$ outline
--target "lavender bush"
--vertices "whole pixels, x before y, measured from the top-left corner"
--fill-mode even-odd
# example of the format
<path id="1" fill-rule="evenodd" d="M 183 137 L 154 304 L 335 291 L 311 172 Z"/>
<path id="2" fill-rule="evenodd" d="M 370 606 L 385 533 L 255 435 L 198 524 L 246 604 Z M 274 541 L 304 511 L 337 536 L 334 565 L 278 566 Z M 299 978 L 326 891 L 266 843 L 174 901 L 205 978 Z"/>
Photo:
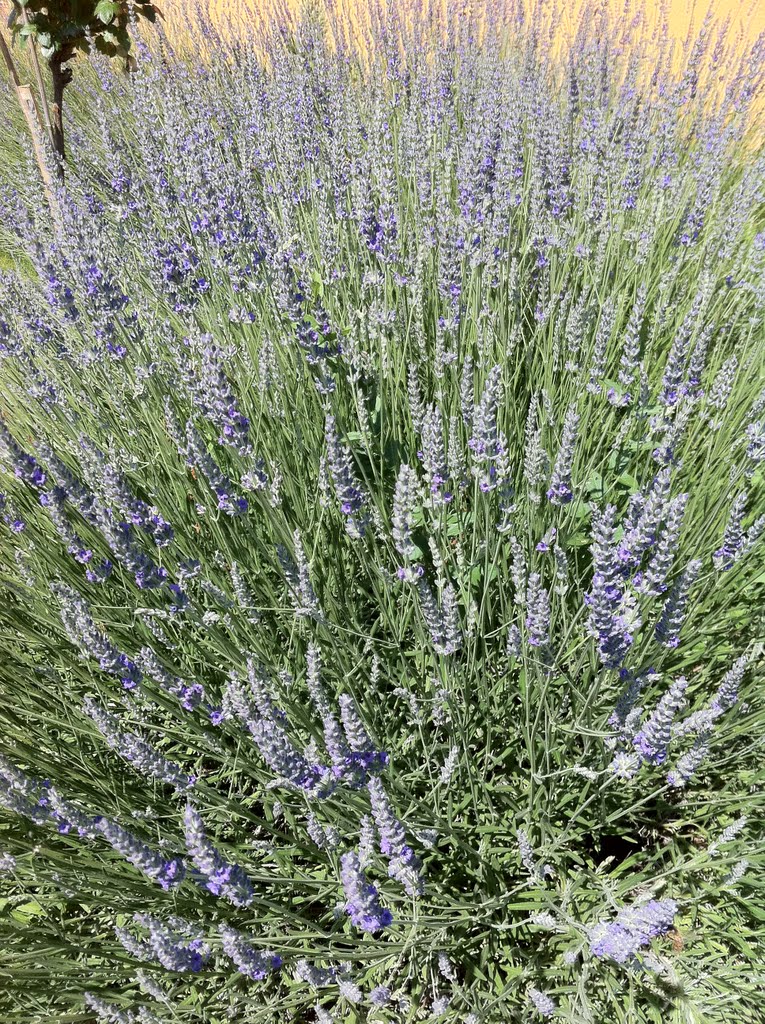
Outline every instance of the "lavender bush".
<path id="1" fill-rule="evenodd" d="M 764 367 L 765 169 L 750 105 L 763 78 L 762 46 L 736 67 L 708 24 L 674 76 L 665 45 L 651 64 L 626 26 L 587 15 L 569 49 L 550 47 L 540 11 L 526 22 L 509 2 L 492 8 L 487 32 L 450 8 L 445 38 L 381 13 L 364 62 L 340 46 L 330 18 L 230 51 L 211 38 L 207 60 L 140 50 L 140 69 L 128 81 L 97 63 L 69 132 L 76 155 L 51 220 L 30 175 L 1 188 L 20 259 L 0 277 L 1 404 L 0 839 L 3 1019 L 124 1022 L 417 1021 L 752 1022 L 762 1019 L 762 749 Z"/>

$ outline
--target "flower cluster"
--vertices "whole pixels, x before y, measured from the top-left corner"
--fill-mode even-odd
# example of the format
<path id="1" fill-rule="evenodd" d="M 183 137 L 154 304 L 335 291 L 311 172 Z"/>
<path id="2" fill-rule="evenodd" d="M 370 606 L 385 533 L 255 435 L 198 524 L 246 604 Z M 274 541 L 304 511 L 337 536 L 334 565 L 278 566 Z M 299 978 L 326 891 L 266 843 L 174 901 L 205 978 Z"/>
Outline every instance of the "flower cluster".
<path id="1" fill-rule="evenodd" d="M 590 929 L 589 936 L 590 948 L 595 957 L 609 958 L 619 963 L 624 963 L 634 958 L 641 948 L 649 944 L 652 938 L 662 935 L 671 929 L 678 909 L 676 902 L 670 899 L 652 901 L 623 908 L 612 922 L 600 921 Z"/>
<path id="2" fill-rule="evenodd" d="M 102 52 L 78 64 L 66 175 L 47 192 L 25 161 L 0 186 L 4 210 L 0 280 L 0 820 L 5 931 L 2 1005 L 13 1020 L 89 1018 L 127 1024 L 181 1019 L 331 1021 L 345 1017 L 466 1024 L 565 1019 L 635 1024 L 678 1014 L 724 1024 L 733 987 L 747 1021 L 762 1012 L 741 949 L 761 951 L 754 903 L 730 890 L 762 887 L 762 842 L 755 825 L 764 775 L 758 759 L 765 517 L 765 396 L 760 325 L 765 307 L 764 169 L 751 119 L 765 82 L 765 45 L 734 61 L 734 40 L 704 24 L 695 44 L 673 53 L 668 32 L 655 32 L 656 63 L 645 63 L 646 24 L 589 8 L 568 40 L 544 2 L 362 4 L 350 27 L 336 4 L 321 12 L 262 0 L 264 27 L 230 45 L 208 25 L 179 44 L 169 9 L 160 47 L 136 37 L 134 75 L 115 74 Z M 690 927 L 698 938 L 690 961 L 679 949 Z M 0 179 L 20 154 L 8 148 Z"/>

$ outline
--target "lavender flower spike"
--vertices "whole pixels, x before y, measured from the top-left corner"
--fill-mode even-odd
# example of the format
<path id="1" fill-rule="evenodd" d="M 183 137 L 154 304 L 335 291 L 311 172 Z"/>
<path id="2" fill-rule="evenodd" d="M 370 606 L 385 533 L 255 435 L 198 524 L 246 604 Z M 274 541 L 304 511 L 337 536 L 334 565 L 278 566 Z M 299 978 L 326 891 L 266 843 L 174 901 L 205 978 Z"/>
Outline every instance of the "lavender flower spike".
<path id="1" fill-rule="evenodd" d="M 12 468 L 15 476 L 26 483 L 36 488 L 42 487 L 46 480 L 46 475 L 33 456 L 26 453 L 17 443 L 6 427 L 4 421 L 0 418 L 0 456 L 4 457 L 5 462 Z"/>
<path id="2" fill-rule="evenodd" d="M 94 722 L 109 746 L 116 751 L 140 773 L 171 785 L 177 790 L 186 790 L 194 785 L 195 779 L 181 771 L 179 766 L 165 758 L 149 743 L 137 734 L 121 732 L 119 720 L 91 698 L 86 698 L 84 705 L 84 709 Z"/>
<path id="3" fill-rule="evenodd" d="M 722 420 L 717 418 L 714 414 L 724 412 L 732 391 L 738 365 L 738 360 L 735 353 L 723 364 L 714 379 L 707 400 L 707 408 L 710 410 L 707 415 L 707 421 L 711 430 L 719 430 L 722 425 Z"/>
<path id="4" fill-rule="evenodd" d="M 421 456 L 426 479 L 434 506 L 438 503 L 448 504 L 453 499 L 453 494 L 446 489 L 449 474 L 444 446 L 442 418 L 441 413 L 437 405 L 430 405 L 426 411 L 422 423 L 422 440 L 423 445 Z"/>
<path id="5" fill-rule="evenodd" d="M 232 447 L 242 456 L 252 452 L 248 437 L 249 420 L 238 410 L 236 397 L 231 389 L 224 367 L 227 353 L 215 343 L 212 335 L 206 334 L 193 341 L 199 358 L 198 377 L 190 374 L 188 382 L 196 407 L 220 430 L 219 443 Z"/>
<path id="6" fill-rule="evenodd" d="M 110 845 L 149 878 L 159 884 L 165 891 L 177 885 L 183 880 L 185 873 L 184 865 L 180 858 L 165 859 L 115 822 L 102 817 L 97 824 L 97 828 Z"/>
<path id="7" fill-rule="evenodd" d="M 246 940 L 244 936 L 226 923 L 221 923 L 218 927 L 222 940 L 223 951 L 235 964 L 239 972 L 254 980 L 263 980 L 270 972 L 279 968 L 282 963 L 282 958 L 274 953 L 267 951 L 262 952 L 252 947 Z"/>
<path id="8" fill-rule="evenodd" d="M 711 708 L 722 713 L 735 705 L 739 698 L 739 688 L 751 656 L 746 652 L 738 658 L 724 676 L 711 703 Z"/>
<path id="9" fill-rule="evenodd" d="M 594 571 L 590 592 L 584 598 L 589 610 L 588 633 L 596 639 L 601 661 L 606 668 L 619 668 L 633 643 L 641 622 L 634 597 L 624 587 L 615 538 L 615 506 L 607 506 L 602 513 L 593 512 L 593 541 L 591 547 Z"/>
<path id="10" fill-rule="evenodd" d="M 742 524 L 746 510 L 747 500 L 747 492 L 741 492 L 736 497 L 732 505 L 724 533 L 722 546 L 714 552 L 713 559 L 714 565 L 718 570 L 725 571 L 731 569 L 738 560 L 743 552 L 745 542 Z"/>
<path id="11" fill-rule="evenodd" d="M 633 744 L 643 760 L 656 765 L 662 764 L 666 759 L 672 735 L 671 731 L 672 723 L 677 713 L 684 705 L 687 680 L 680 675 L 671 685 L 668 691 L 660 700 L 656 708 L 639 732 L 633 737 Z"/>
<path id="12" fill-rule="evenodd" d="M 522 865 L 532 878 L 542 882 L 547 878 L 554 875 L 554 870 L 550 864 L 544 864 L 536 859 L 527 831 L 522 827 L 517 830 L 517 840 L 519 853 Z"/>
<path id="13" fill-rule="evenodd" d="M 364 510 L 365 496 L 356 478 L 349 449 L 341 441 L 337 434 L 335 417 L 327 414 L 325 426 L 325 433 L 327 448 L 327 458 L 336 496 L 345 519 L 346 531 L 352 538 L 358 539 L 364 536 L 368 523 L 368 517 Z"/>
<path id="14" fill-rule="evenodd" d="M 683 493 L 668 502 L 664 516 L 666 522 L 653 555 L 644 574 L 634 580 L 635 588 L 645 595 L 657 596 L 666 590 L 666 578 L 672 565 L 677 547 L 688 495 Z"/>
<path id="15" fill-rule="evenodd" d="M 632 403 L 634 395 L 635 372 L 639 364 L 641 344 L 641 332 L 644 318 L 646 302 L 646 286 L 641 284 L 637 292 L 634 303 L 625 329 L 625 338 L 621 356 L 618 377 L 619 390 L 610 388 L 607 397 L 610 403 L 619 406 L 626 406 Z"/>
<path id="16" fill-rule="evenodd" d="M 528 990 L 528 997 L 530 1001 L 541 1016 L 548 1018 L 552 1016 L 556 1009 L 556 1004 L 554 1000 L 545 993 L 533 987 Z"/>
<path id="17" fill-rule="evenodd" d="M 74 827 L 81 837 L 93 838 L 98 835 L 100 816 L 91 816 L 84 813 L 67 800 L 62 797 L 54 786 L 50 786 L 45 789 L 47 802 L 52 820 L 57 822 L 58 831 L 63 834 L 69 833 Z"/>
<path id="18" fill-rule="evenodd" d="M 503 433 L 498 428 L 498 409 L 502 394 L 502 367 L 496 364 L 491 370 L 479 402 L 475 407 L 473 419 L 473 434 L 468 443 L 472 453 L 473 473 L 478 480 L 481 491 L 488 492 L 493 490 L 502 483 L 506 473 L 507 443 Z"/>
<path id="19" fill-rule="evenodd" d="M 243 515 L 248 511 L 247 499 L 235 493 L 232 481 L 223 473 L 215 459 L 209 454 L 204 440 L 197 430 L 192 421 L 187 420 L 185 432 L 185 440 L 178 438 L 176 442 L 189 467 L 198 469 L 207 480 L 217 499 L 217 507 L 233 518 Z M 169 404 L 166 408 L 166 415 L 170 413 Z"/>
<path id="20" fill-rule="evenodd" d="M 339 698 L 341 717 L 345 734 L 352 753 L 351 757 L 354 762 L 366 772 L 372 774 L 380 772 L 388 763 L 388 755 L 383 751 L 377 750 L 368 734 L 351 697 L 343 693 Z"/>
<path id="21" fill-rule="evenodd" d="M 329 770 L 322 765 L 310 764 L 304 755 L 297 750 L 283 727 L 284 716 L 281 711 L 263 715 L 263 707 L 256 707 L 251 699 L 247 697 L 239 680 L 232 677 L 227 685 L 224 695 L 223 704 L 226 715 L 240 718 L 247 726 L 263 758 L 269 766 L 284 783 L 303 790 L 310 795 L 327 796 L 333 788 Z"/>
<path id="22" fill-rule="evenodd" d="M 547 493 L 547 497 L 553 505 L 561 505 L 569 503 L 573 498 L 573 493 L 571 489 L 571 475 L 575 444 L 580 417 L 573 403 L 566 413 L 560 447 L 554 466 L 551 479 L 551 485 Z"/>
<path id="23" fill-rule="evenodd" d="M 123 926 L 114 926 L 115 936 L 123 947 L 131 956 L 140 961 L 144 961 L 148 962 L 154 960 L 154 953 L 151 945 L 146 938 L 136 936 L 127 928 Z"/>
<path id="24" fill-rule="evenodd" d="M 667 466 L 658 471 L 648 487 L 632 496 L 625 520 L 623 537 L 617 548 L 617 554 L 620 561 L 626 565 L 638 567 L 644 554 L 656 544 L 661 521 L 668 517 L 671 505 L 670 501 L 671 473 Z"/>
<path id="25" fill-rule="evenodd" d="M 73 644 L 78 647 L 83 658 L 93 658 L 97 660 L 102 671 L 115 675 L 120 679 L 124 688 L 133 689 L 142 681 L 142 674 L 137 665 L 123 653 L 119 651 L 95 625 L 92 618 L 87 604 L 75 590 L 63 584 L 52 584 L 51 589 L 60 602 L 60 612 L 63 625 Z"/>
<path id="26" fill-rule="evenodd" d="M 159 514 L 157 510 L 136 497 L 120 470 L 109 462 L 104 454 L 86 436 L 79 439 L 84 475 L 91 488 L 101 495 L 107 506 L 118 509 L 127 519 L 129 523 L 142 529 L 162 548 L 173 541 L 173 529 Z M 79 505 L 85 500 L 87 511 L 92 510 L 95 503 L 92 495 L 74 480 L 63 465 L 59 463 L 58 467 L 59 475 L 63 469 L 65 481 L 75 483 L 74 495 L 80 498 Z"/>
<path id="27" fill-rule="evenodd" d="M 350 851 L 341 857 L 341 877 L 346 899 L 346 910 L 354 925 L 366 932 L 374 933 L 390 925 L 393 919 L 390 910 L 380 907 L 377 897 L 377 889 L 367 881 L 356 852 Z"/>
<path id="28" fill-rule="evenodd" d="M 201 817 L 189 802 L 184 813 L 184 826 L 187 849 L 194 865 L 203 877 L 202 885 L 216 895 L 222 895 L 237 907 L 247 907 L 251 902 L 254 895 L 252 884 L 242 868 L 227 862 L 207 837 Z"/>
<path id="29" fill-rule="evenodd" d="M 37 824 L 44 824 L 50 821 L 51 817 L 47 799 L 42 791 L 41 782 L 34 780 L 0 754 L 0 806 L 28 818 Z"/>
<path id="30" fill-rule="evenodd" d="M 678 739 L 693 735 L 702 736 L 711 732 L 716 722 L 724 713 L 735 705 L 739 698 L 739 688 L 750 656 L 746 654 L 738 658 L 724 676 L 712 700 L 708 706 L 694 712 L 686 718 L 672 727 L 673 738 Z"/>
<path id="31" fill-rule="evenodd" d="M 373 776 L 366 785 L 370 794 L 373 818 L 380 836 L 380 848 L 383 854 L 389 857 L 389 875 L 399 880 L 410 895 L 419 895 L 422 891 L 422 881 L 420 875 L 420 861 L 406 841 L 405 831 L 402 824 L 393 812 L 381 779 Z"/>
<path id="32" fill-rule="evenodd" d="M 442 601 L 440 608 L 425 578 L 419 578 L 417 582 L 418 594 L 423 617 L 430 633 L 434 648 L 437 653 L 447 656 L 456 653 L 462 645 L 462 639 L 455 591 L 450 583 L 444 587 Z"/>
<path id="33" fill-rule="evenodd" d="M 642 905 L 623 908 L 613 922 L 599 922 L 589 931 L 590 949 L 594 955 L 601 958 L 609 958 L 619 963 L 625 963 L 636 955 L 639 949 L 649 944 L 652 938 L 666 933 L 672 927 L 674 918 L 677 912 L 677 904 L 673 899 L 658 901 L 652 900 Z"/>
<path id="34" fill-rule="evenodd" d="M 300 531 L 296 529 L 293 534 L 293 541 L 295 549 L 296 567 L 296 577 L 293 598 L 295 613 L 298 617 L 311 618 L 318 622 L 324 622 L 324 617 L 311 581 L 309 560 L 306 556 Z"/>
<path id="35" fill-rule="evenodd" d="M 381 985 L 374 988 L 369 995 L 369 1001 L 374 1006 L 380 1008 L 387 1006 L 391 999 L 391 991 L 389 987 Z"/>
<path id="36" fill-rule="evenodd" d="M 204 700 L 205 694 L 202 685 L 198 683 L 189 683 L 171 673 L 162 665 L 154 651 L 149 647 L 142 647 L 137 658 L 138 666 L 144 675 L 158 684 L 163 691 L 178 699 L 184 709 L 191 711 Z"/>
<path id="37" fill-rule="evenodd" d="M 419 552 L 412 539 L 412 533 L 414 526 L 414 512 L 418 499 L 417 477 L 413 469 L 408 464 L 402 464 L 399 471 L 394 496 L 392 518 L 392 534 L 395 547 L 405 564 L 398 571 L 399 578 L 414 582 L 422 572 L 421 567 L 413 564 Z"/>
<path id="38" fill-rule="evenodd" d="M 109 1024 L 136 1024 L 137 1019 L 135 1015 L 132 1011 L 122 1009 L 116 1004 L 110 1003 L 89 992 L 84 992 L 84 1001 L 87 1007 L 93 1011 L 98 1019 Z"/>
<path id="39" fill-rule="evenodd" d="M 690 590 L 697 577 L 702 565 L 700 560 L 695 559 L 690 561 L 670 591 L 655 629 L 656 639 L 666 647 L 673 648 L 679 646 L 679 633 L 685 618 L 686 608 Z"/>
<path id="40" fill-rule="evenodd" d="M 337 984 L 344 972 L 347 976 L 348 965 L 342 964 L 338 967 L 331 966 L 324 968 L 316 966 L 305 959 L 301 959 L 296 962 L 295 976 L 296 980 L 303 981 L 315 989 L 326 986 Z"/>
<path id="41" fill-rule="evenodd" d="M 529 576 L 526 599 L 527 612 L 526 617 L 526 626 L 529 637 L 529 644 L 535 647 L 545 648 L 549 641 L 550 617 L 550 609 L 549 594 L 542 584 L 541 575 L 534 573 Z"/>
<path id="42" fill-rule="evenodd" d="M 699 769 L 709 753 L 710 741 L 710 732 L 702 732 L 697 737 L 691 749 L 679 758 L 676 767 L 667 774 L 667 783 L 674 788 L 682 788 L 689 782 Z"/>
<path id="43" fill-rule="evenodd" d="M 209 948 L 189 923 L 175 916 L 166 924 L 150 914 L 134 914 L 134 921 L 149 932 L 148 940 L 143 940 L 143 944 L 151 950 L 152 958 L 158 960 L 167 970 L 183 972 L 187 971 L 199 972 L 211 955 Z"/>

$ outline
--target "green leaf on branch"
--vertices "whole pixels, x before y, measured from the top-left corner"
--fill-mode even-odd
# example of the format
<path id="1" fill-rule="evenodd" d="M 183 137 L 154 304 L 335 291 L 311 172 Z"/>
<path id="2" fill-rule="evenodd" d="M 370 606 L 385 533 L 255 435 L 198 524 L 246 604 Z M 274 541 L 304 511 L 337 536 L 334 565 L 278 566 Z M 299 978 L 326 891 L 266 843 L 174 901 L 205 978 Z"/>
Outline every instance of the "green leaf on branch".
<path id="1" fill-rule="evenodd" d="M 119 12 L 119 4 L 111 0 L 99 0 L 94 11 L 95 17 L 100 20 L 103 24 L 107 25 L 111 23 Z"/>

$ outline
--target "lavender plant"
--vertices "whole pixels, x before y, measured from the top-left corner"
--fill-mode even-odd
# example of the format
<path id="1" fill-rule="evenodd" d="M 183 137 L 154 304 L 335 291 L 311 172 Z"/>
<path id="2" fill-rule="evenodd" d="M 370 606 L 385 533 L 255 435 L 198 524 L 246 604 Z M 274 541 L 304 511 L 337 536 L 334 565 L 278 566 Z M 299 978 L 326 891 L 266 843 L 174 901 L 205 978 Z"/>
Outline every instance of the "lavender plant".
<path id="1" fill-rule="evenodd" d="M 640 27 L 588 12 L 568 46 L 553 47 L 541 3 L 528 20 L 510 0 L 469 16 L 449 3 L 443 36 L 395 5 L 376 11 L 363 60 L 345 44 L 338 15 L 227 47 L 209 35 L 206 58 L 136 46 L 140 67 L 128 81 L 96 61 L 87 85 L 90 119 L 72 103 L 71 160 L 56 223 L 44 217 L 34 177 L 17 175 L 0 186 L 20 259 L 0 276 L 0 887 L 3 1020 L 266 1021 L 619 1022 L 761 1020 L 763 944 L 754 889 L 762 884 L 762 648 L 765 367 L 761 202 L 765 179 L 753 99 L 765 76 L 761 47 L 734 66 L 731 39 L 706 24 L 674 72 L 666 40 L 653 59 L 641 49 Z"/>

